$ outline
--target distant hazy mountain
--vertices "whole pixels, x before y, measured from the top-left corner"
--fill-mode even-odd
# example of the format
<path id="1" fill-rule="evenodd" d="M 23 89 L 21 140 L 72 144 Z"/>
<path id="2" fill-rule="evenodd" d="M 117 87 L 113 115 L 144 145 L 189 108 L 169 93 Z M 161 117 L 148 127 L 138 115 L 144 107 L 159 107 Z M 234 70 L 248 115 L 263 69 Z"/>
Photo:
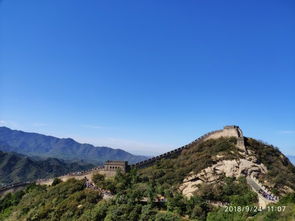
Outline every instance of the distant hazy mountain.
<path id="1" fill-rule="evenodd" d="M 130 162 L 128 163 L 133 163 L 147 159 L 147 157 L 134 155 L 120 149 L 114 149 L 107 147 L 96 147 L 92 145 L 88 144 L 82 144 L 77 142 L 70 138 L 62 139 L 50 136 L 34 133 L 30 133 L 16 130 L 12 130 L 6 127 L 0 127 L 0 150 L 8 152 L 15 152 L 23 154 L 30 156 L 51 157 L 58 158 L 66 160 L 75 160 L 73 161 L 82 160 L 91 163 L 99 164 L 107 160 L 125 160 Z"/>
<path id="2" fill-rule="evenodd" d="M 295 164 L 295 156 L 289 156 L 291 155 L 287 156 L 292 163 L 294 166 Z"/>
<path id="3" fill-rule="evenodd" d="M 34 160 L 24 155 L 16 153 L 10 152 L 8 153 L 0 151 L 0 186 L 6 184 L 19 182 L 30 181 L 40 178 L 45 178 L 54 177 L 68 173 L 74 171 L 79 171 L 89 169 L 95 166 L 90 164 L 72 163 L 67 163 L 61 160 L 53 158 L 49 158 L 45 160 Z"/>

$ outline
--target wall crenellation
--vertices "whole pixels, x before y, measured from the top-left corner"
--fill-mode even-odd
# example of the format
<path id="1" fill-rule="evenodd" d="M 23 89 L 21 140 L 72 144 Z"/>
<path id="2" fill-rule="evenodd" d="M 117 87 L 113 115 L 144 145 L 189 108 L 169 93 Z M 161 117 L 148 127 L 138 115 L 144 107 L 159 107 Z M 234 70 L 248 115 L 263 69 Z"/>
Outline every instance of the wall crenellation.
<path id="1" fill-rule="evenodd" d="M 221 137 L 230 137 L 232 136 L 237 137 L 237 147 L 242 151 L 246 151 L 244 143 L 244 139 L 243 134 L 241 130 L 238 126 L 234 125 L 229 125 L 231 126 L 226 126 L 221 130 L 216 130 L 205 134 L 188 144 L 173 150 L 160 155 L 137 163 L 132 165 L 132 167 L 139 168 L 143 168 L 151 165 L 157 161 L 163 159 L 171 157 L 174 155 L 178 154 L 183 150 L 189 148 L 193 145 L 199 144 L 200 143 L 209 139 L 215 139 Z"/>

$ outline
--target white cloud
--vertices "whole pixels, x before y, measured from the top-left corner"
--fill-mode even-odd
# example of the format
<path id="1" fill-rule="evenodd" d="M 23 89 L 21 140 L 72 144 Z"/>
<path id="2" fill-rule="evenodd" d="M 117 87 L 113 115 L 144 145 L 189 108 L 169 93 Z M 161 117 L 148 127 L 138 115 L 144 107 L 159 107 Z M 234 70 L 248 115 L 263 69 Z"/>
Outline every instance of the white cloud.
<path id="1" fill-rule="evenodd" d="M 295 130 L 283 130 L 279 132 L 282 134 L 295 134 Z"/>

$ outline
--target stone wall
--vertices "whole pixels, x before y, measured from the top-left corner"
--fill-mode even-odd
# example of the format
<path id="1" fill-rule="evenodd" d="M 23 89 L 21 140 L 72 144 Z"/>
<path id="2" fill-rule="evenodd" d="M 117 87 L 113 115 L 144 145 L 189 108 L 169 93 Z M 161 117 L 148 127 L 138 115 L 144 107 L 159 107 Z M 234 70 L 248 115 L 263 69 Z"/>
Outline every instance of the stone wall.
<path id="1" fill-rule="evenodd" d="M 216 139 L 222 137 L 236 137 L 237 139 L 237 147 L 242 151 L 246 151 L 246 149 L 244 143 L 244 139 L 242 131 L 238 126 L 225 126 L 223 130 L 217 131 L 211 134 L 204 139 L 204 141 L 210 139 Z"/>
<path id="2" fill-rule="evenodd" d="M 126 172 L 127 171 L 128 163 L 127 161 L 106 161 L 104 165 L 104 170 L 107 171 L 117 171 L 119 168 L 122 172 Z"/>
<path id="3" fill-rule="evenodd" d="M 19 182 L 21 183 L 10 184 L 12 185 L 7 185 L 3 187 L 0 188 L 0 197 L 1 197 L 9 193 L 13 193 L 19 190 L 23 189 L 30 184 L 32 183 L 30 182 Z"/>
<path id="4" fill-rule="evenodd" d="M 152 165 L 157 161 L 162 159 L 169 158 L 176 156 L 181 153 L 182 150 L 187 149 L 194 145 L 198 144 L 209 139 L 216 139 L 222 137 L 231 137 L 233 136 L 237 138 L 237 147 L 243 151 L 246 151 L 244 143 L 244 139 L 243 134 L 241 130 L 238 126 L 225 126 L 222 130 L 218 130 L 207 133 L 192 142 L 188 144 L 173 150 L 152 158 L 135 164 L 131 165 L 131 167 L 138 168 L 143 168 Z M 115 175 L 118 168 L 114 168 L 116 167 L 125 168 L 124 172 L 128 167 L 127 162 L 121 161 L 110 161 L 105 163 L 105 167 L 97 167 L 90 170 L 71 173 L 58 177 L 65 181 L 71 178 L 82 179 L 86 176 L 90 181 L 93 174 L 98 173 L 105 175 L 108 177 L 116 176 Z M 53 178 L 51 179 L 41 179 L 34 181 L 38 184 L 45 184 L 49 185 L 53 182 Z M 3 193 L 9 189 L 15 188 L 13 185 L 18 185 L 23 186 L 30 184 L 28 183 L 20 183 L 18 184 L 14 184 L 10 186 L 3 187 L 2 189 Z M 0 192 L 1 194 L 1 187 Z M 112 168 L 109 167 L 112 166 Z"/>
<path id="5" fill-rule="evenodd" d="M 240 137 L 243 135 L 240 135 L 239 128 L 236 126 L 227 126 L 222 130 L 216 131 L 213 133 L 207 136 L 204 140 L 212 139 L 216 139 L 222 137 Z"/>
<path id="6" fill-rule="evenodd" d="M 240 150 L 245 151 L 246 151 L 244 143 L 244 139 L 243 134 L 241 130 L 238 126 L 225 126 L 222 130 L 218 130 L 207 133 L 190 143 L 181 147 L 157 156 L 144 161 L 139 162 L 131 166 L 137 168 L 142 168 L 147 167 L 153 165 L 156 161 L 167 158 L 170 158 L 181 153 L 182 150 L 187 149 L 194 145 L 198 144 L 209 139 L 216 139 L 222 137 L 236 137 L 238 141 L 237 146 Z"/>

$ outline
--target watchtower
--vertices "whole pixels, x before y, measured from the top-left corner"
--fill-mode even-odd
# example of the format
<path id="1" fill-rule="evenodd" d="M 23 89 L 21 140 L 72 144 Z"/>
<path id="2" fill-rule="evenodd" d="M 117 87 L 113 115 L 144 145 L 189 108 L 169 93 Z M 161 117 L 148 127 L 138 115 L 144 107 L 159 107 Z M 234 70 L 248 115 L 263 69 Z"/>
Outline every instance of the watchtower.
<path id="1" fill-rule="evenodd" d="M 236 137 L 237 141 L 237 142 L 236 146 L 242 151 L 247 152 L 245 146 L 244 142 L 244 138 L 242 130 L 238 127 L 240 126 L 233 125 L 229 125 L 231 126 L 224 126 L 223 130 L 214 131 L 214 132 L 207 134 L 209 135 L 205 137 L 205 140 L 212 139 L 216 139 L 222 137 Z"/>
<path id="2" fill-rule="evenodd" d="M 106 161 L 104 165 L 104 170 L 107 171 L 115 171 L 120 170 L 125 173 L 127 170 L 128 166 L 128 162 L 126 161 Z"/>
<path id="3" fill-rule="evenodd" d="M 237 141 L 237 145 L 236 145 L 240 150 L 245 151 L 246 151 L 244 140 L 243 132 L 242 131 L 239 127 L 240 126 L 232 125 L 230 126 L 225 126 L 223 130 L 226 131 L 231 131 L 236 134 Z"/>

